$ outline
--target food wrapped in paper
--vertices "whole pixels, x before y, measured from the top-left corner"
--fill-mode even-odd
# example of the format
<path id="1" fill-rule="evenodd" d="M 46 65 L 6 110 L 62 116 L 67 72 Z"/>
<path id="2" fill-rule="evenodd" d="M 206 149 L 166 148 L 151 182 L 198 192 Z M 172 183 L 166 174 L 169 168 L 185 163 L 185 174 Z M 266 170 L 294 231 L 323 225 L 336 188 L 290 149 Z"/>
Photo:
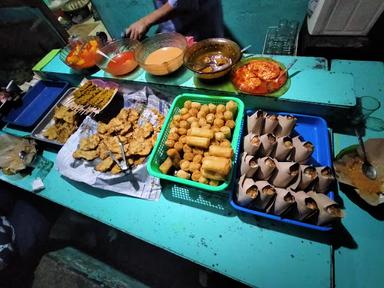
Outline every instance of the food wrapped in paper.
<path id="1" fill-rule="evenodd" d="M 276 195 L 276 191 L 274 187 L 266 181 L 260 180 L 262 181 L 255 181 L 255 183 L 259 192 L 257 197 L 251 204 L 252 208 L 260 209 L 261 210 L 265 210 L 271 205 L 272 205 Z"/>
<path id="2" fill-rule="evenodd" d="M 293 193 L 288 190 L 283 188 L 279 188 L 275 187 L 276 195 L 276 197 L 273 205 L 271 205 L 267 211 L 269 213 L 276 215 L 281 215 L 285 213 L 295 202 L 295 198 L 293 195 Z"/>
<path id="3" fill-rule="evenodd" d="M 253 179 L 245 177 L 245 175 L 242 175 L 239 179 L 237 189 L 237 200 L 240 205 L 245 206 L 246 206 L 255 199 L 257 198 L 258 194 L 258 190 L 256 185 Z"/>
<path id="4" fill-rule="evenodd" d="M 317 169 L 315 167 L 308 165 L 300 165 L 300 169 L 298 177 L 296 181 L 292 184 L 291 184 L 290 188 L 296 191 L 302 190 L 306 190 L 309 187 L 314 184 L 318 177 Z"/>
<path id="5" fill-rule="evenodd" d="M 265 134 L 269 133 L 273 133 L 278 124 L 278 116 L 274 114 L 267 114 L 265 117 L 264 128 L 262 133 Z"/>
<path id="6" fill-rule="evenodd" d="M 315 191 L 311 191 L 307 193 L 307 195 L 313 198 L 316 202 L 319 209 L 319 213 L 317 221 L 317 225 L 324 225 L 344 217 L 344 212 L 336 202 L 332 200 L 327 196 L 323 194 L 314 192 Z"/>
<path id="7" fill-rule="evenodd" d="M 255 178 L 259 180 L 268 180 L 272 173 L 276 167 L 275 161 L 272 158 L 268 157 L 264 157 L 262 158 L 258 158 L 257 160 L 258 168 L 255 175 Z"/>
<path id="8" fill-rule="evenodd" d="M 36 143 L 32 140 L 24 138 L 17 137 L 10 135 L 6 134 L 2 134 L 0 137 L 0 167 L 4 174 L 14 174 L 27 168 L 27 166 L 31 164 L 37 152 L 35 147 Z"/>
<path id="9" fill-rule="evenodd" d="M 375 139 L 370 139 L 364 142 L 368 161 L 376 168 L 377 176 L 375 180 L 372 180 L 365 176 L 362 171 L 363 158 L 363 154 L 360 147 L 354 146 L 347 147 L 339 153 L 336 158 L 337 159 L 334 163 L 334 167 L 337 179 L 340 182 L 354 187 L 359 196 L 370 205 L 376 206 L 384 202 L 384 139 L 380 138 Z"/>
<path id="10" fill-rule="evenodd" d="M 274 158 L 279 161 L 287 161 L 294 147 L 293 148 L 293 143 L 291 137 L 287 136 L 283 137 L 281 137 L 277 139 L 277 144 L 276 149 L 274 153 Z"/>
<path id="11" fill-rule="evenodd" d="M 318 213 L 319 211 L 318 207 L 314 199 L 308 195 L 308 194 L 303 191 L 300 191 L 296 192 L 292 192 L 293 196 L 294 196 L 296 201 L 296 206 L 294 210 L 293 208 L 292 214 L 292 218 L 298 220 L 302 221 L 311 217 Z"/>
<path id="12" fill-rule="evenodd" d="M 316 192 L 321 193 L 327 193 L 330 187 L 334 181 L 335 179 L 333 172 L 331 168 L 327 166 L 322 166 L 324 167 L 316 167 L 316 169 L 318 176 L 318 181 L 316 187 Z"/>
<path id="13" fill-rule="evenodd" d="M 278 115 L 278 124 L 275 131 L 275 135 L 278 137 L 280 137 L 289 136 L 293 130 L 295 126 L 297 119 L 297 118 L 291 115 Z"/>
<path id="14" fill-rule="evenodd" d="M 261 145 L 261 141 L 259 136 L 254 133 L 251 132 L 244 137 L 243 150 L 249 155 L 256 155 Z"/>
<path id="15" fill-rule="evenodd" d="M 257 110 L 255 113 L 250 116 L 247 117 L 247 129 L 248 133 L 252 133 L 257 135 L 260 136 L 264 127 L 264 120 L 265 112 L 261 111 L 262 110 Z"/>
<path id="16" fill-rule="evenodd" d="M 270 155 L 274 150 L 275 147 L 277 143 L 276 141 L 276 137 L 273 134 L 269 133 L 268 134 L 264 134 L 260 136 L 261 147 L 260 148 L 258 152 L 258 155 L 261 157 L 270 156 Z"/>
<path id="17" fill-rule="evenodd" d="M 292 155 L 291 158 L 292 160 L 301 164 L 306 164 L 310 158 L 314 150 L 314 146 L 311 142 L 307 141 L 302 141 L 299 136 L 295 136 L 297 137 L 292 138 L 294 149 L 291 155 Z"/>
<path id="18" fill-rule="evenodd" d="M 284 188 L 288 187 L 291 183 L 295 181 L 299 174 L 299 170 L 300 166 L 298 163 L 292 162 L 279 162 L 275 160 L 276 168 L 273 174 L 269 180 L 271 184 L 275 186 L 280 188 Z"/>
<path id="19" fill-rule="evenodd" d="M 241 175 L 245 175 L 245 177 L 253 177 L 254 173 L 257 171 L 258 167 L 257 160 L 254 156 L 250 155 L 246 154 L 248 153 L 243 152 L 241 158 L 240 171 Z"/>

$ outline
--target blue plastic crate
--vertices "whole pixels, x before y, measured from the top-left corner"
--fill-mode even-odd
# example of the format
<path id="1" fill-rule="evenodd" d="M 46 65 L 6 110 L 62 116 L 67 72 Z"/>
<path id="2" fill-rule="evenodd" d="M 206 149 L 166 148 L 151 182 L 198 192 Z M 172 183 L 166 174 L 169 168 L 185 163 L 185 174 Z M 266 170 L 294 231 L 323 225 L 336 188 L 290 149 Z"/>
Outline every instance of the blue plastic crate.
<path id="1" fill-rule="evenodd" d="M 327 166 L 332 167 L 332 157 L 328 129 L 326 121 L 321 117 L 298 114 L 279 112 L 271 112 L 275 114 L 286 115 L 293 115 L 297 118 L 297 122 L 293 132 L 289 135 L 294 137 L 300 134 L 302 138 L 314 144 L 315 148 L 309 163 L 315 166 Z M 230 203 L 236 210 L 274 220 L 315 230 L 324 231 L 329 231 L 334 228 L 331 226 L 320 226 L 286 218 L 260 211 L 250 209 L 239 205 L 235 199 L 236 186 L 235 185 L 230 197 Z M 247 116 L 251 115 L 257 110 L 247 110 L 245 114 Z M 334 192 L 331 191 L 327 194 L 333 201 L 334 197 Z M 245 124 L 243 131 L 242 139 L 247 128 Z M 236 174 L 238 173 L 238 169 L 236 169 Z M 246 123 L 245 119 L 243 123 Z M 233 181 L 237 181 L 237 178 Z"/>
<path id="2" fill-rule="evenodd" d="M 36 125 L 37 123 L 44 115 L 57 101 L 64 93 L 69 87 L 69 83 L 62 81 L 52 81 L 40 80 L 36 85 L 31 88 L 21 99 L 22 102 L 20 106 L 11 109 L 10 111 L 4 119 L 4 121 L 10 124 L 16 125 L 27 128 L 30 128 Z"/>

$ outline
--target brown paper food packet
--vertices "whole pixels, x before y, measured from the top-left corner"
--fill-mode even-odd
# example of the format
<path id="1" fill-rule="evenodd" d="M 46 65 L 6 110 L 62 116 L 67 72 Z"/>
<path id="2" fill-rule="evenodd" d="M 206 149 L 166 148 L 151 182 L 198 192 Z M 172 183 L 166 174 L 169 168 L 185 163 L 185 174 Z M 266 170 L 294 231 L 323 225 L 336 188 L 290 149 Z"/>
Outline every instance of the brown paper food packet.
<path id="1" fill-rule="evenodd" d="M 259 193 L 257 198 L 251 203 L 251 207 L 254 208 L 262 210 L 266 210 L 270 205 L 272 205 L 276 195 L 276 191 L 274 187 L 266 181 L 255 181 L 255 183 L 258 189 Z"/>
<path id="2" fill-rule="evenodd" d="M 264 117 L 266 113 L 260 110 L 257 110 L 255 113 L 250 116 L 247 117 L 247 129 L 248 133 L 253 133 L 259 136 L 260 136 L 264 127 L 264 122 L 265 118 Z"/>
<path id="3" fill-rule="evenodd" d="M 261 141 L 259 136 L 254 133 L 249 133 L 244 137 L 243 150 L 249 155 L 251 155 L 255 156 L 261 146 Z"/>
<path id="4" fill-rule="evenodd" d="M 270 157 L 265 157 L 261 158 L 258 158 L 257 160 L 258 168 L 255 174 L 255 178 L 258 180 L 268 180 L 272 173 L 276 167 L 275 161 Z"/>
<path id="5" fill-rule="evenodd" d="M 297 137 L 292 138 L 294 149 L 291 155 L 292 155 L 291 158 L 292 160 L 301 164 L 306 164 L 310 158 L 314 150 L 314 147 L 312 143 L 308 141 L 302 141 L 299 136 L 295 136 Z"/>
<path id="6" fill-rule="evenodd" d="M 297 192 L 292 192 L 294 197 L 295 197 L 296 203 L 296 207 L 297 208 L 293 209 L 292 218 L 298 220 L 302 221 L 308 218 L 309 218 L 319 212 L 318 206 L 313 198 L 303 191 L 299 191 Z"/>
<path id="7" fill-rule="evenodd" d="M 261 146 L 258 152 L 258 155 L 261 157 L 270 156 L 270 155 L 274 150 L 276 146 L 277 142 L 276 143 L 276 138 L 273 134 L 269 133 L 268 134 L 264 134 L 260 136 Z"/>
<path id="8" fill-rule="evenodd" d="M 281 137 L 277 139 L 277 144 L 276 149 L 274 153 L 274 158 L 279 161 L 287 161 L 294 147 L 293 145 L 292 138 L 288 136 L 284 136 L 286 137 Z"/>
<path id="9" fill-rule="evenodd" d="M 327 193 L 332 183 L 334 182 L 335 178 L 333 172 L 331 168 L 327 166 L 322 166 L 324 167 L 316 167 L 316 168 L 318 175 L 318 181 L 316 187 L 316 192 L 321 193 Z"/>
<path id="10" fill-rule="evenodd" d="M 276 168 L 273 174 L 269 180 L 271 184 L 272 184 L 277 187 L 281 188 L 285 188 L 289 186 L 290 184 L 296 180 L 299 174 L 299 170 L 300 166 L 298 163 L 292 162 L 280 162 L 276 160 L 275 159 Z"/>
<path id="11" fill-rule="evenodd" d="M 293 193 L 286 189 L 282 188 L 276 188 L 275 186 L 276 193 L 276 197 L 273 205 L 272 205 L 268 208 L 267 212 L 275 215 L 279 215 L 279 216 L 283 214 L 295 203 L 295 199 L 293 195 Z"/>
<path id="12" fill-rule="evenodd" d="M 251 178 L 246 178 L 243 174 L 239 179 L 238 183 L 237 192 L 237 201 L 240 205 L 245 206 L 246 206 L 255 199 L 257 198 L 258 194 L 258 190 L 253 179 Z"/>
<path id="13" fill-rule="evenodd" d="M 246 154 L 248 153 L 243 152 L 241 158 L 240 171 L 241 175 L 245 175 L 245 177 L 253 177 L 258 168 L 257 160 L 254 156 L 250 155 Z"/>
<path id="14" fill-rule="evenodd" d="M 300 165 L 300 171 L 297 179 L 294 183 L 290 185 L 290 188 L 295 191 L 303 190 L 303 191 L 310 187 L 312 185 L 316 182 L 318 178 L 318 174 L 316 168 L 310 165 Z"/>
<path id="15" fill-rule="evenodd" d="M 327 195 L 319 193 L 314 192 L 316 191 L 311 191 L 307 193 L 307 194 L 315 200 L 319 209 L 319 213 L 317 223 L 317 225 L 324 225 L 339 219 L 343 218 L 345 214 L 338 204 L 338 203 L 330 199 Z"/>
<path id="16" fill-rule="evenodd" d="M 275 131 L 275 135 L 278 137 L 280 137 L 289 136 L 294 128 L 297 120 L 297 118 L 292 115 L 278 115 L 278 124 Z"/>
<path id="17" fill-rule="evenodd" d="M 278 119 L 277 115 L 273 114 L 267 114 L 266 116 L 265 114 L 264 128 L 262 134 L 273 133 L 277 126 L 279 122 L 278 123 Z"/>

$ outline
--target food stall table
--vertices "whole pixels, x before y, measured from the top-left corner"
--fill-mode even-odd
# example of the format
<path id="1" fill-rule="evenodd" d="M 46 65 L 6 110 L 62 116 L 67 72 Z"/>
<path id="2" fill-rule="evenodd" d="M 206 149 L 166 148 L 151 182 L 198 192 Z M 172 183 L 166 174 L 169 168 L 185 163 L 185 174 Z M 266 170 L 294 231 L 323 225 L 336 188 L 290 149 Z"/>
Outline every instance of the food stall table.
<path id="1" fill-rule="evenodd" d="M 331 234 L 295 227 L 282 223 L 275 223 L 236 212 L 229 204 L 228 196 L 202 192 L 197 194 L 181 195 L 171 185 L 164 183 L 160 201 L 147 201 L 92 188 L 84 184 L 65 180 L 54 167 L 44 180 L 45 188 L 38 195 L 102 222 L 133 236 L 249 285 L 265 287 L 288 287 L 299 284 L 307 287 L 325 287 L 333 284 L 333 268 L 332 247 L 330 243 Z M 340 72 L 327 71 L 327 62 L 322 58 L 300 57 L 291 72 L 302 71 L 295 76 L 304 75 L 300 86 L 293 82 L 290 90 L 279 99 L 247 96 L 241 96 L 248 108 L 261 105 L 263 109 L 291 110 L 297 112 L 329 115 L 340 107 L 347 110 L 355 105 L 353 70 L 345 69 Z M 213 94 L 226 94 L 234 92 L 221 87 L 211 88 L 196 87 L 192 80 L 189 71 L 183 70 L 172 79 L 163 78 L 160 84 L 156 78 L 122 79 L 117 80 L 140 84 L 150 84 L 157 88 L 180 93 L 191 89 L 195 91 Z M 69 80 L 74 84 L 83 77 L 77 76 L 56 57 L 40 70 L 41 74 L 52 78 Z M 1 179 L 30 192 L 34 174 L 20 179 L 0 174 Z M 346 222 L 355 225 L 347 219 L 351 213 L 361 214 L 359 208 L 348 204 Z M 56 152 L 44 151 L 44 156 L 54 162 L 56 156 Z M 25 134 L 10 128 L 4 128 L 5 132 L 21 135 Z M 293 58 L 282 56 L 278 59 L 287 65 Z M 347 263 L 348 257 L 344 259 L 345 265 L 341 269 L 348 269 L 352 263 Z M 98 72 L 93 77 L 105 77 Z M 337 135 L 336 141 L 342 136 Z M 344 278 L 350 273 L 345 272 Z M 187 80 L 183 75 L 189 75 Z"/>

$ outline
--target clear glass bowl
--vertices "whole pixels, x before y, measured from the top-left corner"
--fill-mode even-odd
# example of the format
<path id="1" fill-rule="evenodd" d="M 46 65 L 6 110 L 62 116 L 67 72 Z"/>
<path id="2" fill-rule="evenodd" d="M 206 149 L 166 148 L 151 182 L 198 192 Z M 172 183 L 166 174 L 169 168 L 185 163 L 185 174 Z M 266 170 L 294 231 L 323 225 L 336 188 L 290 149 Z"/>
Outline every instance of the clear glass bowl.
<path id="1" fill-rule="evenodd" d="M 196 77 L 203 79 L 214 79 L 219 78 L 227 74 L 232 68 L 238 62 L 242 56 L 241 50 L 238 44 L 228 39 L 222 38 L 210 38 L 198 42 L 193 45 L 189 47 L 184 55 L 184 65 L 189 69 L 195 73 Z M 205 60 L 206 56 L 209 55 L 211 56 L 216 54 L 223 56 L 230 59 L 230 64 L 224 65 L 210 72 L 204 72 L 204 68 L 208 66 Z"/>
<path id="2" fill-rule="evenodd" d="M 79 71 L 85 70 L 91 68 L 95 66 L 97 61 L 101 56 L 96 53 L 96 50 L 101 48 L 102 44 L 99 37 L 94 36 L 90 36 L 82 39 L 80 38 L 72 41 L 60 51 L 60 57 L 61 61 L 73 69 Z"/>
<path id="3" fill-rule="evenodd" d="M 180 34 L 175 32 L 169 33 L 161 33 L 154 36 L 148 38 L 141 42 L 141 46 L 136 50 L 135 55 L 136 60 L 143 69 L 147 72 L 153 75 L 166 75 L 171 73 L 175 71 L 180 68 L 183 64 L 183 56 L 187 47 L 187 42 L 184 36 Z M 176 47 L 181 49 L 182 53 L 177 54 L 175 57 L 167 61 L 161 62 L 161 64 L 146 64 L 146 60 L 149 55 L 154 52 L 158 50 L 167 47 Z"/>
<path id="4" fill-rule="evenodd" d="M 96 64 L 99 68 L 112 75 L 116 76 L 120 76 L 125 75 L 133 71 L 138 65 L 134 55 L 137 48 L 139 48 L 141 45 L 139 41 L 127 38 L 125 39 L 116 40 L 108 42 L 99 50 L 108 57 L 103 56 L 99 57 Z"/>

